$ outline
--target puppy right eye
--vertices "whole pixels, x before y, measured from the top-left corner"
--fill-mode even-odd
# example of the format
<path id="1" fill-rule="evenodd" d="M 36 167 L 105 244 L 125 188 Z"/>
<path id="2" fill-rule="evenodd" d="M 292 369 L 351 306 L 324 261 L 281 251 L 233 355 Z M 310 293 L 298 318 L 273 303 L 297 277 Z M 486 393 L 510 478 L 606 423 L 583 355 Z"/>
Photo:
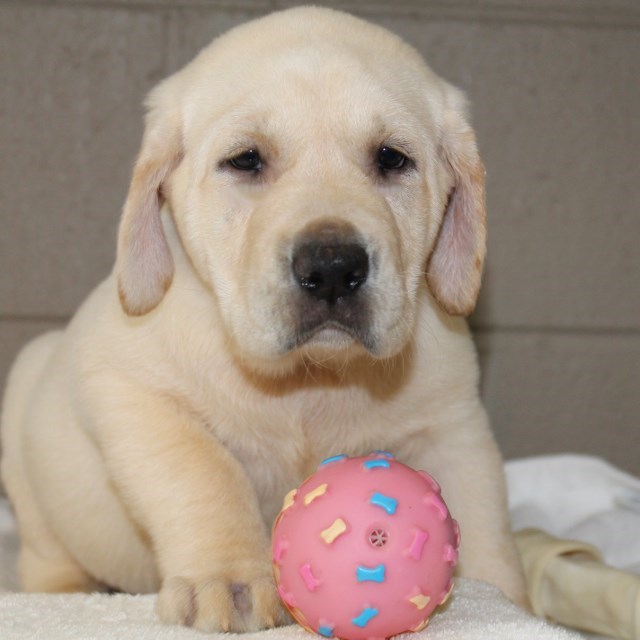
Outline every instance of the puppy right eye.
<path id="1" fill-rule="evenodd" d="M 257 172 L 261 170 L 263 165 L 262 160 L 258 151 L 250 148 L 249 150 L 245 151 L 230 159 L 229 158 L 228 164 L 236 170 L 250 172 Z"/>

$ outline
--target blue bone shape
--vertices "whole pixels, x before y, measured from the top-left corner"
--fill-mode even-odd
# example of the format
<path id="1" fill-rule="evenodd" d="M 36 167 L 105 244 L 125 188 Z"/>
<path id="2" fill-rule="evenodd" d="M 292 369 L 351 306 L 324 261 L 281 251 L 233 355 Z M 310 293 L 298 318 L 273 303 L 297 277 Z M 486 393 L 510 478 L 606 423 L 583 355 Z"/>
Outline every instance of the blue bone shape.
<path id="1" fill-rule="evenodd" d="M 357 566 L 357 581 L 362 582 L 371 581 L 380 583 L 385 581 L 385 565 L 381 564 L 376 567 L 371 568 L 362 566 Z"/>
<path id="2" fill-rule="evenodd" d="M 370 500 L 371 504 L 382 508 L 390 515 L 396 514 L 395 513 L 399 502 L 395 499 L 378 492 L 373 494 Z"/>
<path id="3" fill-rule="evenodd" d="M 390 464 L 388 460 L 379 458 L 379 459 L 368 460 L 363 463 L 366 469 L 383 468 L 389 468 Z"/>
<path id="4" fill-rule="evenodd" d="M 379 613 L 377 609 L 373 608 L 365 608 L 359 616 L 353 619 L 352 618 L 352 623 L 357 626 L 363 628 L 367 625 L 369 621 Z"/>

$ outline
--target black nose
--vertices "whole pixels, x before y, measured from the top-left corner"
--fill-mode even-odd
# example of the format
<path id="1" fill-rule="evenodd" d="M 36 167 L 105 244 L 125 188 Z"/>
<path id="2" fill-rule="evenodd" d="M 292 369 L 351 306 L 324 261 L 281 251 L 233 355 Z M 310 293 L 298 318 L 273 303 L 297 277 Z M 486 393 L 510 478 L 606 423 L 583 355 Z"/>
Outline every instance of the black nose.
<path id="1" fill-rule="evenodd" d="M 292 265 L 294 276 L 300 287 L 312 297 L 333 304 L 339 299 L 352 295 L 364 284 L 367 278 L 369 269 L 369 260 L 366 250 L 358 243 L 323 243 L 317 242 L 303 244 L 295 250 L 292 261 Z"/>

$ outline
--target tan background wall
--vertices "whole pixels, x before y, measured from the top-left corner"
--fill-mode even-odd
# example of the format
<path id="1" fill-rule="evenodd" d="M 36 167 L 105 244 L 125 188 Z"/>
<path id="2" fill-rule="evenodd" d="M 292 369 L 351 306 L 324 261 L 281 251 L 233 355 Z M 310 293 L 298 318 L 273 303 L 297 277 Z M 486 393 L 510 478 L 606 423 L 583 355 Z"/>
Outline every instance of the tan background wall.
<path id="1" fill-rule="evenodd" d="M 488 199 L 490 214 L 490 256 L 482 299 L 473 320 L 483 364 L 483 392 L 500 442 L 508 457 L 563 451 L 593 452 L 640 475 L 640 62 L 640 7 L 636 0 L 435 0 L 357 1 L 331 2 L 380 23 L 403 35 L 423 52 L 435 70 L 467 91 L 488 173 Z M 19 346 L 31 336 L 65 322 L 89 290 L 108 272 L 113 261 L 117 221 L 141 132 L 141 102 L 149 87 L 185 62 L 215 35 L 241 21 L 293 3 L 274 1 L 75 0 L 42 2 L 0 1 L 0 385 Z"/>

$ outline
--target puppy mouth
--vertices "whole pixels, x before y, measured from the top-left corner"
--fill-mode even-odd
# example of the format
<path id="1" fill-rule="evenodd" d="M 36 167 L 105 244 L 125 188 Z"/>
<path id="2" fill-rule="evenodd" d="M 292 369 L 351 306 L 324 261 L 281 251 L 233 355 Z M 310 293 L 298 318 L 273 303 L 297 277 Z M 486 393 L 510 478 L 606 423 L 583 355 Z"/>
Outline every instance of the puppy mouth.
<path id="1" fill-rule="evenodd" d="M 336 320 L 328 320 L 313 327 L 300 327 L 289 345 L 290 351 L 306 346 L 319 347 L 337 351 L 352 347 L 354 342 L 360 345 L 370 352 L 374 351 L 374 345 L 368 333 L 359 327 L 353 327 Z"/>

